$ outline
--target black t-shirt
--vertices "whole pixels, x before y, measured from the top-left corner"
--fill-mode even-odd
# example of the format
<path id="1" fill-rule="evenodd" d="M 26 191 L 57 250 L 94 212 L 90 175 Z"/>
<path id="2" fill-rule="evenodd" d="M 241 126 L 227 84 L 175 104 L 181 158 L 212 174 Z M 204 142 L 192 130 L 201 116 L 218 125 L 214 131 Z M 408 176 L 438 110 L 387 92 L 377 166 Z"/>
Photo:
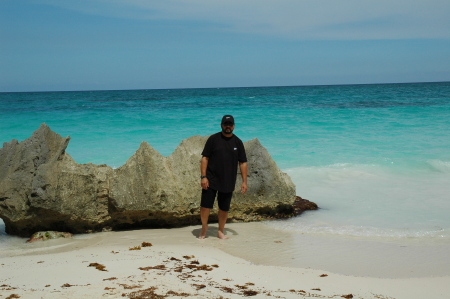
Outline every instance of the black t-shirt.
<path id="1" fill-rule="evenodd" d="M 247 162 L 246 154 L 243 143 L 235 134 L 230 137 L 226 137 L 220 132 L 210 136 L 207 141 L 201 155 L 209 158 L 206 175 L 209 181 L 210 188 L 223 192 L 234 192 L 237 174 L 238 161 L 242 163 Z"/>

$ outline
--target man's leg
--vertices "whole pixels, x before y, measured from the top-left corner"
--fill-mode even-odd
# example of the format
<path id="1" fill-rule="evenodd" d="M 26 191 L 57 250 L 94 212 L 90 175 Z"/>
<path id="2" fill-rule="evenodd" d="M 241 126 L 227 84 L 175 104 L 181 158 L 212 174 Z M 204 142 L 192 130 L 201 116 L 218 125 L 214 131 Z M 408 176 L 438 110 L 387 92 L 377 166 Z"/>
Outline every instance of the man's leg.
<path id="1" fill-rule="evenodd" d="M 205 239 L 208 227 L 208 222 L 210 211 L 210 209 L 202 207 L 201 207 L 200 211 L 200 215 L 202 224 L 202 227 L 201 232 L 198 238 L 201 239 Z"/>
<path id="2" fill-rule="evenodd" d="M 228 239 L 228 237 L 224 234 L 224 230 L 226 222 L 228 217 L 228 213 L 227 211 L 223 211 L 219 209 L 218 216 L 219 229 L 218 230 L 218 238 L 223 239 Z"/>
<path id="3" fill-rule="evenodd" d="M 216 190 L 209 188 L 207 189 L 202 189 L 200 216 L 202 224 L 202 227 L 201 232 L 198 238 L 201 239 L 205 239 L 208 227 L 208 221 L 210 213 L 210 211 L 213 207 L 215 199 L 217 192 Z"/>
<path id="4" fill-rule="evenodd" d="M 218 195 L 218 203 L 219 207 L 218 218 L 219 227 L 218 234 L 218 238 L 223 239 L 228 239 L 224 232 L 225 225 L 227 221 L 228 216 L 228 212 L 230 208 L 231 200 L 232 196 L 232 192 L 227 193 L 223 193 L 219 192 Z"/>

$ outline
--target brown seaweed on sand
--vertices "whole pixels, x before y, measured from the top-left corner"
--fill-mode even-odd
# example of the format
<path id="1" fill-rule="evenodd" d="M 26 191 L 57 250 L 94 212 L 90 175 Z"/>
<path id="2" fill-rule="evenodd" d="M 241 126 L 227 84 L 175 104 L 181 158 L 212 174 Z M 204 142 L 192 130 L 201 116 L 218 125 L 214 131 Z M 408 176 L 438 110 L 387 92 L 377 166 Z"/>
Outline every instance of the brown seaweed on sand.
<path id="1" fill-rule="evenodd" d="M 105 281 L 117 280 L 117 277 L 113 277 L 104 279 L 102 280 Z"/>
<path id="2" fill-rule="evenodd" d="M 161 270 L 165 270 L 166 268 L 166 266 L 164 265 L 159 265 L 155 266 L 151 267 L 152 266 L 146 267 L 141 267 L 137 269 L 139 269 L 145 271 L 152 270 L 150 269 Z"/>
<path id="3" fill-rule="evenodd" d="M 233 293 L 233 289 L 229 287 L 221 287 L 221 290 L 227 293 Z"/>
<path id="4" fill-rule="evenodd" d="M 190 264 L 191 265 L 187 265 L 185 266 L 193 271 L 212 271 L 213 269 L 212 267 L 205 264 L 204 265 L 200 265 Z"/>
<path id="5" fill-rule="evenodd" d="M 142 286 L 140 285 L 136 285 L 132 286 L 125 284 L 118 284 L 121 286 L 125 289 L 129 289 L 142 288 Z"/>
<path id="6" fill-rule="evenodd" d="M 254 296 L 258 294 L 259 294 L 259 292 L 252 290 L 244 290 L 243 293 L 244 296 Z"/>
<path id="7" fill-rule="evenodd" d="M 258 292 L 253 290 L 249 290 L 248 287 L 254 285 L 253 283 L 247 283 L 244 285 L 235 285 L 235 287 L 236 287 L 242 291 L 242 293 L 241 294 L 245 296 L 254 296 L 260 293 Z"/>
<path id="8" fill-rule="evenodd" d="M 90 263 L 88 267 L 94 267 L 98 270 L 103 271 L 107 271 L 105 266 L 101 264 L 97 263 Z"/>
<path id="9" fill-rule="evenodd" d="M 13 287 L 9 285 L 4 284 L 0 286 L 0 288 L 3 288 L 0 290 L 5 290 L 7 291 L 17 289 L 16 287 Z"/>
<path id="10" fill-rule="evenodd" d="M 182 292 L 183 293 L 179 293 L 171 290 L 167 292 L 167 295 L 177 296 L 182 297 L 186 297 L 190 296 L 190 294 Z"/>
<path id="11" fill-rule="evenodd" d="M 191 296 L 190 294 L 186 293 L 179 293 L 171 290 L 166 293 L 166 295 L 160 295 L 156 293 L 155 294 L 156 287 L 151 287 L 146 289 L 133 292 L 129 294 L 128 293 L 128 298 L 135 299 L 162 299 L 168 297 L 169 295 L 171 296 L 186 297 Z M 124 293 L 122 296 L 126 296 Z"/>

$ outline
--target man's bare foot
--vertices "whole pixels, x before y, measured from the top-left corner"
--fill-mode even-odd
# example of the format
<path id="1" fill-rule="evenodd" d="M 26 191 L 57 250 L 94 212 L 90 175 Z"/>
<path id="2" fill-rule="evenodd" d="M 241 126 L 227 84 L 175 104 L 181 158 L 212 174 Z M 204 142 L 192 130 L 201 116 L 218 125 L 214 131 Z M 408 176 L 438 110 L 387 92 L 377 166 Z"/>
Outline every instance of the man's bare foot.
<path id="1" fill-rule="evenodd" d="M 218 238 L 223 239 L 228 239 L 230 238 L 226 236 L 223 232 L 219 231 L 218 232 Z"/>

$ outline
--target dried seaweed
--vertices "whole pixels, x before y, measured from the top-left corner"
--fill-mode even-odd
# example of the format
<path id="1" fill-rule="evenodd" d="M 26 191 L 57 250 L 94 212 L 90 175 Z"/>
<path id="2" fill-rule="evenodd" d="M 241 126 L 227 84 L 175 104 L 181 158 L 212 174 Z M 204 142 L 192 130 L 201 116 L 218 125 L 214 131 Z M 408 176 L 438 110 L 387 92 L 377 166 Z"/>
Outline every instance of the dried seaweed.
<path id="1" fill-rule="evenodd" d="M 179 293 L 171 290 L 166 293 L 168 295 L 183 297 L 187 297 L 191 295 L 187 293 L 182 292 L 184 293 Z"/>
<path id="2" fill-rule="evenodd" d="M 141 267 L 138 269 L 145 271 L 152 270 L 150 269 L 161 270 L 166 270 L 166 266 L 164 265 L 159 265 L 155 266 L 151 267 L 152 266 L 146 267 Z"/>
<path id="3" fill-rule="evenodd" d="M 102 280 L 105 281 L 117 280 L 117 277 L 113 277 L 104 279 Z"/>
<path id="4" fill-rule="evenodd" d="M 254 296 L 258 294 L 259 294 L 259 292 L 251 290 L 245 290 L 244 292 L 243 290 L 243 295 L 246 296 Z"/>
<path id="5" fill-rule="evenodd" d="M 140 285 L 136 285 L 132 286 L 125 284 L 118 284 L 121 286 L 125 289 L 129 289 L 142 288 L 142 286 Z"/>
<path id="6" fill-rule="evenodd" d="M 94 267 L 98 270 L 103 271 L 107 271 L 105 266 L 101 264 L 97 263 L 90 263 L 88 267 Z"/>
<path id="7" fill-rule="evenodd" d="M 228 293 L 233 293 L 233 289 L 229 287 L 221 287 L 220 289 L 225 292 Z"/>
<path id="8" fill-rule="evenodd" d="M 133 299 L 162 299 L 167 297 L 164 295 L 160 295 L 155 293 L 156 287 L 152 287 L 146 289 L 133 292 L 129 294 L 128 293 L 128 298 Z M 122 296 L 124 297 L 127 295 L 123 294 Z"/>

